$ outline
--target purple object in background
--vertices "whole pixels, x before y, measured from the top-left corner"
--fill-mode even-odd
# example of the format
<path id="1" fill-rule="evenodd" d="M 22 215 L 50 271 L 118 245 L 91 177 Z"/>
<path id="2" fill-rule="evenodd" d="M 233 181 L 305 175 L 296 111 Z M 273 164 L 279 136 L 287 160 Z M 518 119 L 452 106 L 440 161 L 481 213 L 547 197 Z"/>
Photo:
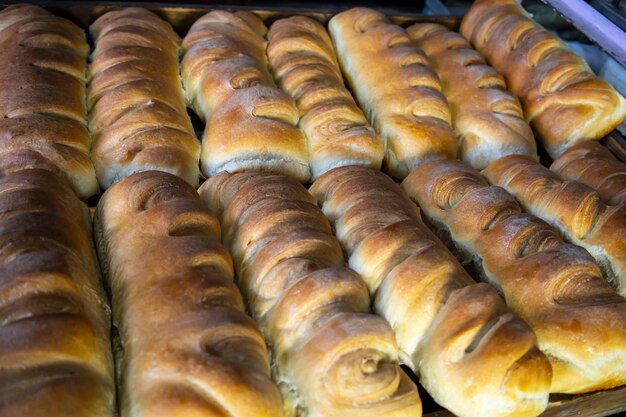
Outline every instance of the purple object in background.
<path id="1" fill-rule="evenodd" d="M 626 67 L 626 33 L 603 15 L 597 11 L 583 0 L 541 0 L 550 5 L 582 32 L 589 38 L 595 42 L 618 62 L 622 67 Z"/>

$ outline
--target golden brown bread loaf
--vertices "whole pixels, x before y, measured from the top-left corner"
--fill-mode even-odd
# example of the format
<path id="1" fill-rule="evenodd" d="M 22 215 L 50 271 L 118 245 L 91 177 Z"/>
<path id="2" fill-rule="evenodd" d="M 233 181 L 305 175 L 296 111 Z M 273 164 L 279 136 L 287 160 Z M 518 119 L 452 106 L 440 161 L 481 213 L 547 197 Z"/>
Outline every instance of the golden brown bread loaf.
<path id="1" fill-rule="evenodd" d="M 505 77 L 509 88 L 520 98 L 526 117 L 545 148 L 554 159 L 564 151 L 579 142 L 600 139 L 623 121 L 626 116 L 626 100 L 609 84 L 594 75 L 584 60 L 572 52 L 565 43 L 533 21 L 516 0 L 476 0 L 463 19 L 460 31 L 487 59 L 490 64 Z"/>
<path id="2" fill-rule="evenodd" d="M 78 200 L 68 182 L 44 169 L 28 169 L 5 174 L 0 180 L 0 339 L 0 416 L 61 417 L 113 417 L 115 409 L 115 393 L 110 339 L 110 311 L 101 282 L 91 236 L 91 222 L 87 207 Z"/>
<path id="3" fill-rule="evenodd" d="M 595 258 L 605 277 L 617 290 L 621 295 L 626 296 L 626 205 L 606 206 L 594 190 L 576 181 L 565 181 L 547 168 L 537 162 L 520 155 L 512 155 L 500 159 L 489 165 L 483 172 L 490 183 L 502 187 L 515 196 L 524 210 L 544 220 L 560 231 L 568 241 L 584 248 Z"/>
<path id="4" fill-rule="evenodd" d="M 449 104 L 453 123 L 459 145 L 459 158 L 478 169 L 483 169 L 491 162 L 503 156 L 511 154 L 522 154 L 538 159 L 535 140 L 531 129 L 524 119 L 523 111 L 517 98 L 507 90 L 504 78 L 486 63 L 480 54 L 472 49 L 468 41 L 461 35 L 435 23 L 418 23 L 409 27 L 407 31 L 418 47 L 425 52 L 432 67 L 438 75 L 441 81 L 443 92 Z"/>
<path id="5" fill-rule="evenodd" d="M 99 189 L 93 165 L 89 158 L 90 136 L 87 128 L 85 102 L 86 59 L 89 51 L 84 32 L 72 22 L 53 15 L 42 8 L 30 5 L 11 5 L 0 12 L 0 124 L 0 170 L 7 172 L 30 168 L 44 168 L 66 178 L 81 199 L 98 193 Z"/>
<path id="6" fill-rule="evenodd" d="M 374 310 L 390 322 L 395 331 L 402 361 L 420 376 L 420 382 L 437 402 L 458 416 L 537 416 L 546 408 L 551 380 L 551 368 L 548 360 L 538 349 L 535 336 L 528 326 L 509 310 L 491 285 L 474 282 L 444 245 L 421 222 L 419 211 L 397 184 L 384 174 L 363 167 L 342 167 L 327 172 L 314 183 L 310 190 L 321 204 L 324 212 L 334 225 L 338 237 L 349 258 L 349 265 L 364 277 L 374 301 Z"/>
<path id="7" fill-rule="evenodd" d="M 187 99 L 198 115 L 206 121 L 202 144 L 201 163 L 203 173 L 209 177 L 223 170 L 234 172 L 255 170 L 285 174 L 304 182 L 310 178 L 306 141 L 303 132 L 297 127 L 299 118 L 298 111 L 292 99 L 276 86 L 269 72 L 265 51 L 266 45 L 265 38 L 266 28 L 260 19 L 248 12 L 213 11 L 203 16 L 194 23 L 183 41 L 184 53 L 182 64 L 182 73 Z"/>
<path id="8" fill-rule="evenodd" d="M 386 172 L 397 178 L 404 178 L 412 169 L 429 160 L 455 158 L 457 150 L 456 138 L 450 125 L 451 117 L 446 101 L 441 92 L 441 87 L 438 77 L 428 66 L 428 60 L 422 51 L 415 46 L 404 29 L 389 22 L 383 14 L 367 8 L 353 8 L 336 15 L 329 21 L 329 29 L 344 76 L 359 105 L 385 143 L 386 149 L 384 164 Z"/>
<path id="9" fill-rule="evenodd" d="M 122 416 L 190 416 L 275 417 L 283 415 L 280 393 L 269 378 L 270 370 L 267 352 L 262 336 L 253 320 L 244 314 L 244 303 L 234 282 L 231 257 L 220 242 L 220 227 L 215 217 L 206 210 L 194 189 L 178 177 L 160 171 L 147 171 L 131 175 L 106 191 L 98 205 L 95 222 L 98 247 L 111 289 L 114 321 L 119 330 L 123 350 L 117 361 L 120 389 Z"/>
<path id="10" fill-rule="evenodd" d="M 365 165 L 379 170 L 384 156 L 384 142 L 375 132 L 345 86 L 330 38 L 324 27 L 316 21 L 304 16 L 294 16 L 273 22 L 268 33 L 268 45 L 267 52 L 272 72 L 280 87 L 293 97 L 300 112 L 299 125 L 307 137 L 312 178 L 314 179 L 332 168 L 349 165 Z"/>
<path id="11" fill-rule="evenodd" d="M 89 27 L 96 46 L 90 64 L 88 99 L 90 111 L 90 129 L 95 138 L 91 152 L 101 187 L 105 188 L 135 172 L 150 170 L 159 170 L 175 174 L 194 186 L 198 186 L 200 145 L 187 114 L 179 73 L 179 59 L 180 40 L 169 24 L 148 10 L 139 8 L 127 8 L 119 11 L 110 11 L 99 18 Z"/>
<path id="12" fill-rule="evenodd" d="M 358 274 L 346 267 L 340 245 L 332 235 L 329 223 L 304 187 L 290 177 L 248 173 L 231 174 L 223 172 L 205 182 L 199 191 L 206 203 L 219 217 L 223 225 L 222 238 L 231 250 L 240 285 L 272 351 L 274 378 L 282 389 L 286 416 L 306 415 L 313 417 L 408 417 L 421 416 L 421 403 L 415 386 L 398 366 L 398 352 L 392 329 L 383 319 L 370 314 L 370 300 L 366 285 Z"/>
<path id="13" fill-rule="evenodd" d="M 626 165 L 617 160 L 608 149 L 596 142 L 583 142 L 567 150 L 554 161 L 550 169 L 564 179 L 580 182 L 596 190 L 601 199 L 608 205 L 618 205 L 626 203 Z"/>
<path id="14" fill-rule="evenodd" d="M 537 217 L 522 212 L 515 199 L 502 188 L 488 185 L 487 181 L 475 170 L 461 161 L 439 161 L 425 164 L 413 172 L 403 183 L 403 187 L 420 206 L 425 219 L 447 239 L 460 256 L 472 262 L 482 277 L 500 288 L 510 308 L 529 324 L 536 334 L 541 349 L 551 361 L 553 372 L 551 392 L 566 393 L 578 393 L 614 387 L 626 383 L 626 300 L 617 294 L 603 278 L 601 272 L 594 260 L 585 249 L 563 242 L 554 229 Z"/>

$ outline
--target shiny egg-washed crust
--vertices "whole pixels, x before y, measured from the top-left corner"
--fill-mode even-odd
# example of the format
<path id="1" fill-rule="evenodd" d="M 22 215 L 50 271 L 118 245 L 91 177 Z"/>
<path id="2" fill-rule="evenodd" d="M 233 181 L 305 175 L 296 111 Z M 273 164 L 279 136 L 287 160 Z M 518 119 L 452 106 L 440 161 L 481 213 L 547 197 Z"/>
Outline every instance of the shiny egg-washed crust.
<path id="1" fill-rule="evenodd" d="M 416 388 L 398 364 L 398 351 L 392 329 L 383 319 L 370 313 L 370 300 L 366 285 L 358 274 L 347 267 L 338 241 L 333 237 L 328 221 L 306 189 L 294 179 L 283 176 L 247 173 L 231 174 L 223 172 L 206 181 L 199 191 L 205 202 L 218 215 L 223 226 L 222 239 L 231 250 L 240 285 L 272 351 L 274 378 L 282 389 L 287 417 L 305 415 L 311 417 L 420 417 L 421 404 Z"/>
<path id="2" fill-rule="evenodd" d="M 139 8 L 127 8 L 122 10 L 108 12 L 97 19 L 89 28 L 95 44 L 89 68 L 88 104 L 90 109 L 89 125 L 94 138 L 91 154 L 100 184 L 103 189 L 135 172 L 150 170 L 159 170 L 175 174 L 194 186 L 198 187 L 200 146 L 187 113 L 179 72 L 179 60 L 180 40 L 169 24 L 148 10 Z"/>
<path id="3" fill-rule="evenodd" d="M 432 67 L 438 75 L 441 81 L 443 92 L 449 104 L 454 128 L 459 142 L 459 158 L 478 169 L 483 169 L 491 162 L 503 156 L 513 154 L 523 154 L 538 160 L 536 145 L 532 130 L 524 118 L 523 111 L 517 98 L 507 90 L 505 82 L 501 75 L 486 63 L 479 52 L 475 51 L 463 36 L 439 24 L 431 23 L 417 23 L 406 30 L 419 48 L 425 52 Z"/>
<path id="4" fill-rule="evenodd" d="M 617 160 L 607 148 L 596 142 L 583 142 L 572 147 L 559 156 L 549 168 L 562 178 L 580 182 L 596 190 L 604 202 L 609 205 L 615 205 L 626 204 L 626 164 Z"/>
<path id="5" fill-rule="evenodd" d="M 61 417 L 113 417 L 115 410 L 115 389 L 110 339 L 110 312 L 102 284 L 91 236 L 91 222 L 87 207 L 79 201 L 66 180 L 43 169 L 27 169 L 5 174 L 0 181 L 0 416 Z"/>
<path id="6" fill-rule="evenodd" d="M 595 258 L 608 282 L 612 284 L 622 296 L 626 296 L 626 206 L 607 206 L 593 189 L 579 182 L 563 180 L 553 172 L 539 163 L 520 155 L 513 155 L 499 159 L 488 166 L 483 173 L 490 183 L 502 187 L 515 196 L 524 210 L 542 219 L 559 230 L 569 242 L 584 248 Z"/>
<path id="7" fill-rule="evenodd" d="M 282 415 L 282 403 L 279 391 L 271 381 L 268 353 L 262 336 L 253 320 L 244 314 L 244 304 L 233 279 L 233 271 L 231 257 L 220 242 L 220 226 L 215 217 L 205 208 L 195 190 L 180 178 L 168 173 L 156 171 L 146 171 L 128 176 L 105 192 L 97 208 L 95 224 L 98 247 L 112 296 L 114 322 L 119 330 L 123 351 L 117 360 L 119 378 L 121 411 L 123 416 L 181 416 L 278 417 Z"/>
<path id="8" fill-rule="evenodd" d="M 380 169 L 384 155 L 384 142 L 375 132 L 345 86 L 330 38 L 324 27 L 318 22 L 302 15 L 279 20 L 272 24 L 268 33 L 268 45 L 267 52 L 272 72 L 280 87 L 293 97 L 300 112 L 299 125 L 307 136 L 311 170 L 313 180 L 325 172 L 336 167 L 350 165 L 361 165 Z"/>
<path id="9" fill-rule="evenodd" d="M 460 31 L 487 59 L 490 64 L 504 76 L 510 89 L 519 97 L 527 120 L 550 155 L 555 158 L 568 148 L 582 141 L 601 139 L 623 121 L 626 116 L 626 100 L 610 85 L 593 74 L 584 60 L 571 51 L 565 43 L 532 20 L 516 0 L 476 0 L 463 19 Z"/>
<path id="10" fill-rule="evenodd" d="M 393 24 L 381 13 L 370 9 L 358 7 L 337 14 L 329 21 L 329 31 L 345 78 L 358 103 L 384 142 L 386 147 L 384 165 L 385 171 L 396 178 L 404 178 L 412 169 L 429 160 L 456 158 L 457 142 L 451 126 L 451 116 L 437 76 L 429 67 L 427 57 L 414 45 L 406 31 L 399 26 Z"/>
<path id="11" fill-rule="evenodd" d="M 421 208 L 423 216 L 433 228 L 446 237 L 454 250 L 473 263 L 483 278 L 500 288 L 510 308 L 529 324 L 536 334 L 540 349 L 550 358 L 553 370 L 551 392 L 572 394 L 610 388 L 626 383 L 626 300 L 615 292 L 602 277 L 602 273 L 591 255 L 583 248 L 563 242 L 555 230 L 542 220 L 530 214 L 523 213 L 515 198 L 502 188 L 490 185 L 475 169 L 460 161 L 439 161 L 426 164 L 413 172 L 403 183 L 403 187 Z"/>
<path id="12" fill-rule="evenodd" d="M 460 417 L 491 416 L 538 416 L 547 406 L 551 375 L 549 360 L 538 349 L 535 336 L 529 327 L 508 309 L 493 286 L 473 281 L 450 252 L 423 224 L 417 208 L 399 186 L 385 174 L 361 167 L 342 167 L 327 172 L 314 183 L 310 190 L 320 203 L 324 212 L 334 225 L 338 237 L 349 257 L 349 265 L 364 277 L 374 301 L 374 310 L 392 324 L 399 346 L 401 359 L 420 376 L 420 382 L 438 403 Z"/>
<path id="13" fill-rule="evenodd" d="M 89 157 L 90 139 L 86 120 L 85 95 L 86 61 L 89 49 L 84 32 L 70 21 L 53 15 L 40 7 L 28 5 L 12 5 L 0 11 L 0 120 L 0 171 L 8 172 L 31 168 L 43 168 L 66 178 L 80 198 L 86 198 L 99 192 L 94 167 Z"/>
<path id="14" fill-rule="evenodd" d="M 184 55 L 182 63 L 182 73 L 187 99 L 198 115 L 207 122 L 202 141 L 201 164 L 203 173 L 208 177 L 225 170 L 230 172 L 257 171 L 277 173 L 291 176 L 305 183 L 310 177 L 306 138 L 298 127 L 299 115 L 297 108 L 291 97 L 276 86 L 268 68 L 265 36 L 266 28 L 259 18 L 248 12 L 213 11 L 196 20 L 183 41 Z"/>

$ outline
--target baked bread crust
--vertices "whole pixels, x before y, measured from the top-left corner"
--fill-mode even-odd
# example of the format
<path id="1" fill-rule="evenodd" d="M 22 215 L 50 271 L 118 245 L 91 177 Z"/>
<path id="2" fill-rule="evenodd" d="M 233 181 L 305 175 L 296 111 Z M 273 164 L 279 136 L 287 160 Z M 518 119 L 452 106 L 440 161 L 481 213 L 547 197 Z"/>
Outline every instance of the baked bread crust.
<path id="1" fill-rule="evenodd" d="M 464 17 L 459 31 L 487 58 L 490 64 L 504 76 L 510 89 L 519 97 L 527 120 L 553 159 L 578 142 L 601 139 L 623 121 L 626 116 L 626 100 L 610 85 L 594 75 L 584 60 L 570 50 L 564 42 L 534 22 L 516 0 L 476 0 Z"/>

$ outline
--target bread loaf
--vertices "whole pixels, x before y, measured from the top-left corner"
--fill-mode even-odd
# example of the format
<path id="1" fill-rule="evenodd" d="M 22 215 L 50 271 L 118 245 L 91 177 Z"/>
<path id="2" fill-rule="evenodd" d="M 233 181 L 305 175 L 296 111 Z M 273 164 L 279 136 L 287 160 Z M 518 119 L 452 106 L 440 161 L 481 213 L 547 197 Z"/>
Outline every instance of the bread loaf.
<path id="1" fill-rule="evenodd" d="M 240 285 L 272 351 L 274 378 L 282 389 L 286 416 L 337 417 L 408 417 L 421 416 L 421 403 L 415 386 L 398 366 L 398 352 L 392 329 L 383 319 L 370 314 L 370 300 L 366 285 L 358 274 L 346 267 L 340 245 L 331 233 L 330 225 L 305 188 L 290 177 L 248 173 L 232 174 L 224 172 L 209 179 L 199 190 L 202 197 L 220 218 L 223 226 L 222 239 L 231 250 Z"/>
<path id="2" fill-rule="evenodd" d="M 415 46 L 404 29 L 389 22 L 387 18 L 379 12 L 365 8 L 354 8 L 335 15 L 329 22 L 329 29 L 344 76 L 359 105 L 385 143 L 386 149 L 384 164 L 386 172 L 397 178 L 404 178 L 412 169 L 429 160 L 455 158 L 457 150 L 456 138 L 450 125 L 451 117 L 446 101 L 441 92 L 441 87 L 438 77 L 428 66 L 428 61 L 424 53 Z"/>
<path id="3" fill-rule="evenodd" d="M 554 159 L 568 148 L 579 142 L 600 139 L 623 121 L 626 116 L 626 100 L 607 83 L 594 75 L 584 60 L 572 52 L 565 43 L 533 21 L 516 0 L 476 0 L 463 19 L 460 31 L 487 59 L 490 64 L 505 77 L 509 88 L 520 98 L 526 119 L 531 125 L 544 147 Z"/>
<path id="4" fill-rule="evenodd" d="M 199 161 L 200 147 L 187 113 L 179 73 L 178 59 L 181 41 L 169 24 L 148 10 L 139 8 L 128 8 L 118 11 L 111 11 L 98 18 L 89 28 L 95 43 L 95 49 L 91 58 L 88 97 L 90 112 L 90 129 L 95 138 L 91 153 L 101 187 L 105 188 L 135 172 L 150 170 L 166 171 L 179 176 L 192 185 L 197 187 L 199 179 Z"/>
<path id="5" fill-rule="evenodd" d="M 403 183 L 403 187 L 420 206 L 424 217 L 445 236 L 452 239 L 455 251 L 465 259 L 472 262 L 483 278 L 500 288 L 510 308 L 529 324 L 537 336 L 539 346 L 552 362 L 553 374 L 551 393 L 578 393 L 614 387 L 626 383 L 626 300 L 615 292 L 602 278 L 601 271 L 589 253 L 585 249 L 563 242 L 555 230 L 537 217 L 522 212 L 515 199 L 502 188 L 488 185 L 487 181 L 471 167 L 459 161 L 440 161 L 425 164 L 413 172 Z"/>
<path id="6" fill-rule="evenodd" d="M 626 165 L 618 161 L 607 148 L 596 142 L 583 142 L 567 150 L 553 162 L 550 169 L 564 179 L 580 182 L 596 190 L 601 199 L 608 205 L 618 205 L 626 203 Z"/>
<path id="7" fill-rule="evenodd" d="M 605 277 L 617 290 L 621 295 L 626 296 L 626 206 L 606 206 L 594 190 L 576 181 L 564 181 L 551 171 L 537 162 L 522 156 L 512 155 L 498 160 L 489 165 L 483 172 L 489 182 L 503 188 L 516 197 L 524 210 L 544 220 L 559 230 L 569 242 L 585 248 L 595 258 Z"/>
<path id="8" fill-rule="evenodd" d="M 113 417 L 115 410 L 115 394 L 112 357 L 110 341 L 110 311 L 100 278 L 91 237 L 91 223 L 87 207 L 78 200 L 68 182 L 44 169 L 26 169 L 4 175 L 0 180 L 0 382 L 0 416 L 54 417 Z"/>
<path id="9" fill-rule="evenodd" d="M 86 198 L 99 192 L 94 167 L 89 158 L 90 136 L 87 128 L 85 102 L 86 59 L 89 49 L 84 32 L 72 22 L 53 15 L 40 7 L 29 5 L 12 5 L 0 11 L 0 118 L 0 171 L 9 172 L 31 168 L 46 169 L 66 178 L 80 198 Z"/>
<path id="10" fill-rule="evenodd" d="M 269 361 L 263 337 L 252 319 L 244 314 L 244 304 L 233 279 L 232 261 L 226 249 L 220 244 L 220 225 L 203 205 L 194 189 L 179 178 L 165 172 L 147 171 L 132 175 L 114 185 L 103 195 L 96 212 L 96 235 L 102 262 L 106 269 L 112 296 L 114 321 L 119 330 L 123 351 L 117 361 L 119 377 L 122 416 L 191 416 L 276 417 L 282 415 L 282 404 L 279 391 L 269 378 Z"/>
<path id="11" fill-rule="evenodd" d="M 365 165 L 376 169 L 380 169 L 384 153 L 384 143 L 369 124 L 344 84 L 341 73 L 329 35 L 321 24 L 307 17 L 294 16 L 273 22 L 268 33 L 268 45 L 267 52 L 272 72 L 280 87 L 294 99 L 300 112 L 299 125 L 307 136 L 311 170 L 313 179 L 335 167 L 349 165 Z"/>
<path id="12" fill-rule="evenodd" d="M 257 170 L 285 174 L 304 182 L 310 178 L 306 141 L 303 132 L 297 127 L 299 118 L 295 103 L 286 93 L 277 88 L 269 72 L 267 58 L 265 54 L 266 43 L 265 38 L 266 28 L 260 19 L 248 12 L 237 12 L 213 11 L 203 16 L 194 23 L 183 41 L 184 53 L 182 64 L 182 73 L 187 99 L 198 115 L 206 121 L 202 144 L 201 162 L 203 174 L 210 176 L 224 170 L 232 172 Z"/>
<path id="13" fill-rule="evenodd" d="M 480 53 L 474 50 L 463 36 L 436 23 L 420 23 L 410 26 L 407 31 L 418 47 L 425 52 L 432 67 L 438 75 L 441 81 L 443 92 L 450 106 L 452 122 L 459 144 L 459 158 L 478 169 L 483 169 L 491 162 L 503 156 L 511 154 L 523 154 L 538 160 L 535 140 L 531 129 L 524 119 L 521 106 L 517 98 L 507 90 L 504 79 L 493 68 L 486 64 Z"/>
<path id="14" fill-rule="evenodd" d="M 421 383 L 438 403 L 458 416 L 538 416 L 547 406 L 551 375 L 551 368 L 547 358 L 539 351 L 534 334 L 527 325 L 508 309 L 493 287 L 484 283 L 475 283 L 448 250 L 421 222 L 419 211 L 397 184 L 384 174 L 362 167 L 342 167 L 327 172 L 312 185 L 311 191 L 321 204 L 324 212 L 331 220 L 345 252 L 349 254 L 349 265 L 364 277 L 374 301 L 374 310 L 391 324 L 395 331 L 402 361 L 419 375 Z"/>

